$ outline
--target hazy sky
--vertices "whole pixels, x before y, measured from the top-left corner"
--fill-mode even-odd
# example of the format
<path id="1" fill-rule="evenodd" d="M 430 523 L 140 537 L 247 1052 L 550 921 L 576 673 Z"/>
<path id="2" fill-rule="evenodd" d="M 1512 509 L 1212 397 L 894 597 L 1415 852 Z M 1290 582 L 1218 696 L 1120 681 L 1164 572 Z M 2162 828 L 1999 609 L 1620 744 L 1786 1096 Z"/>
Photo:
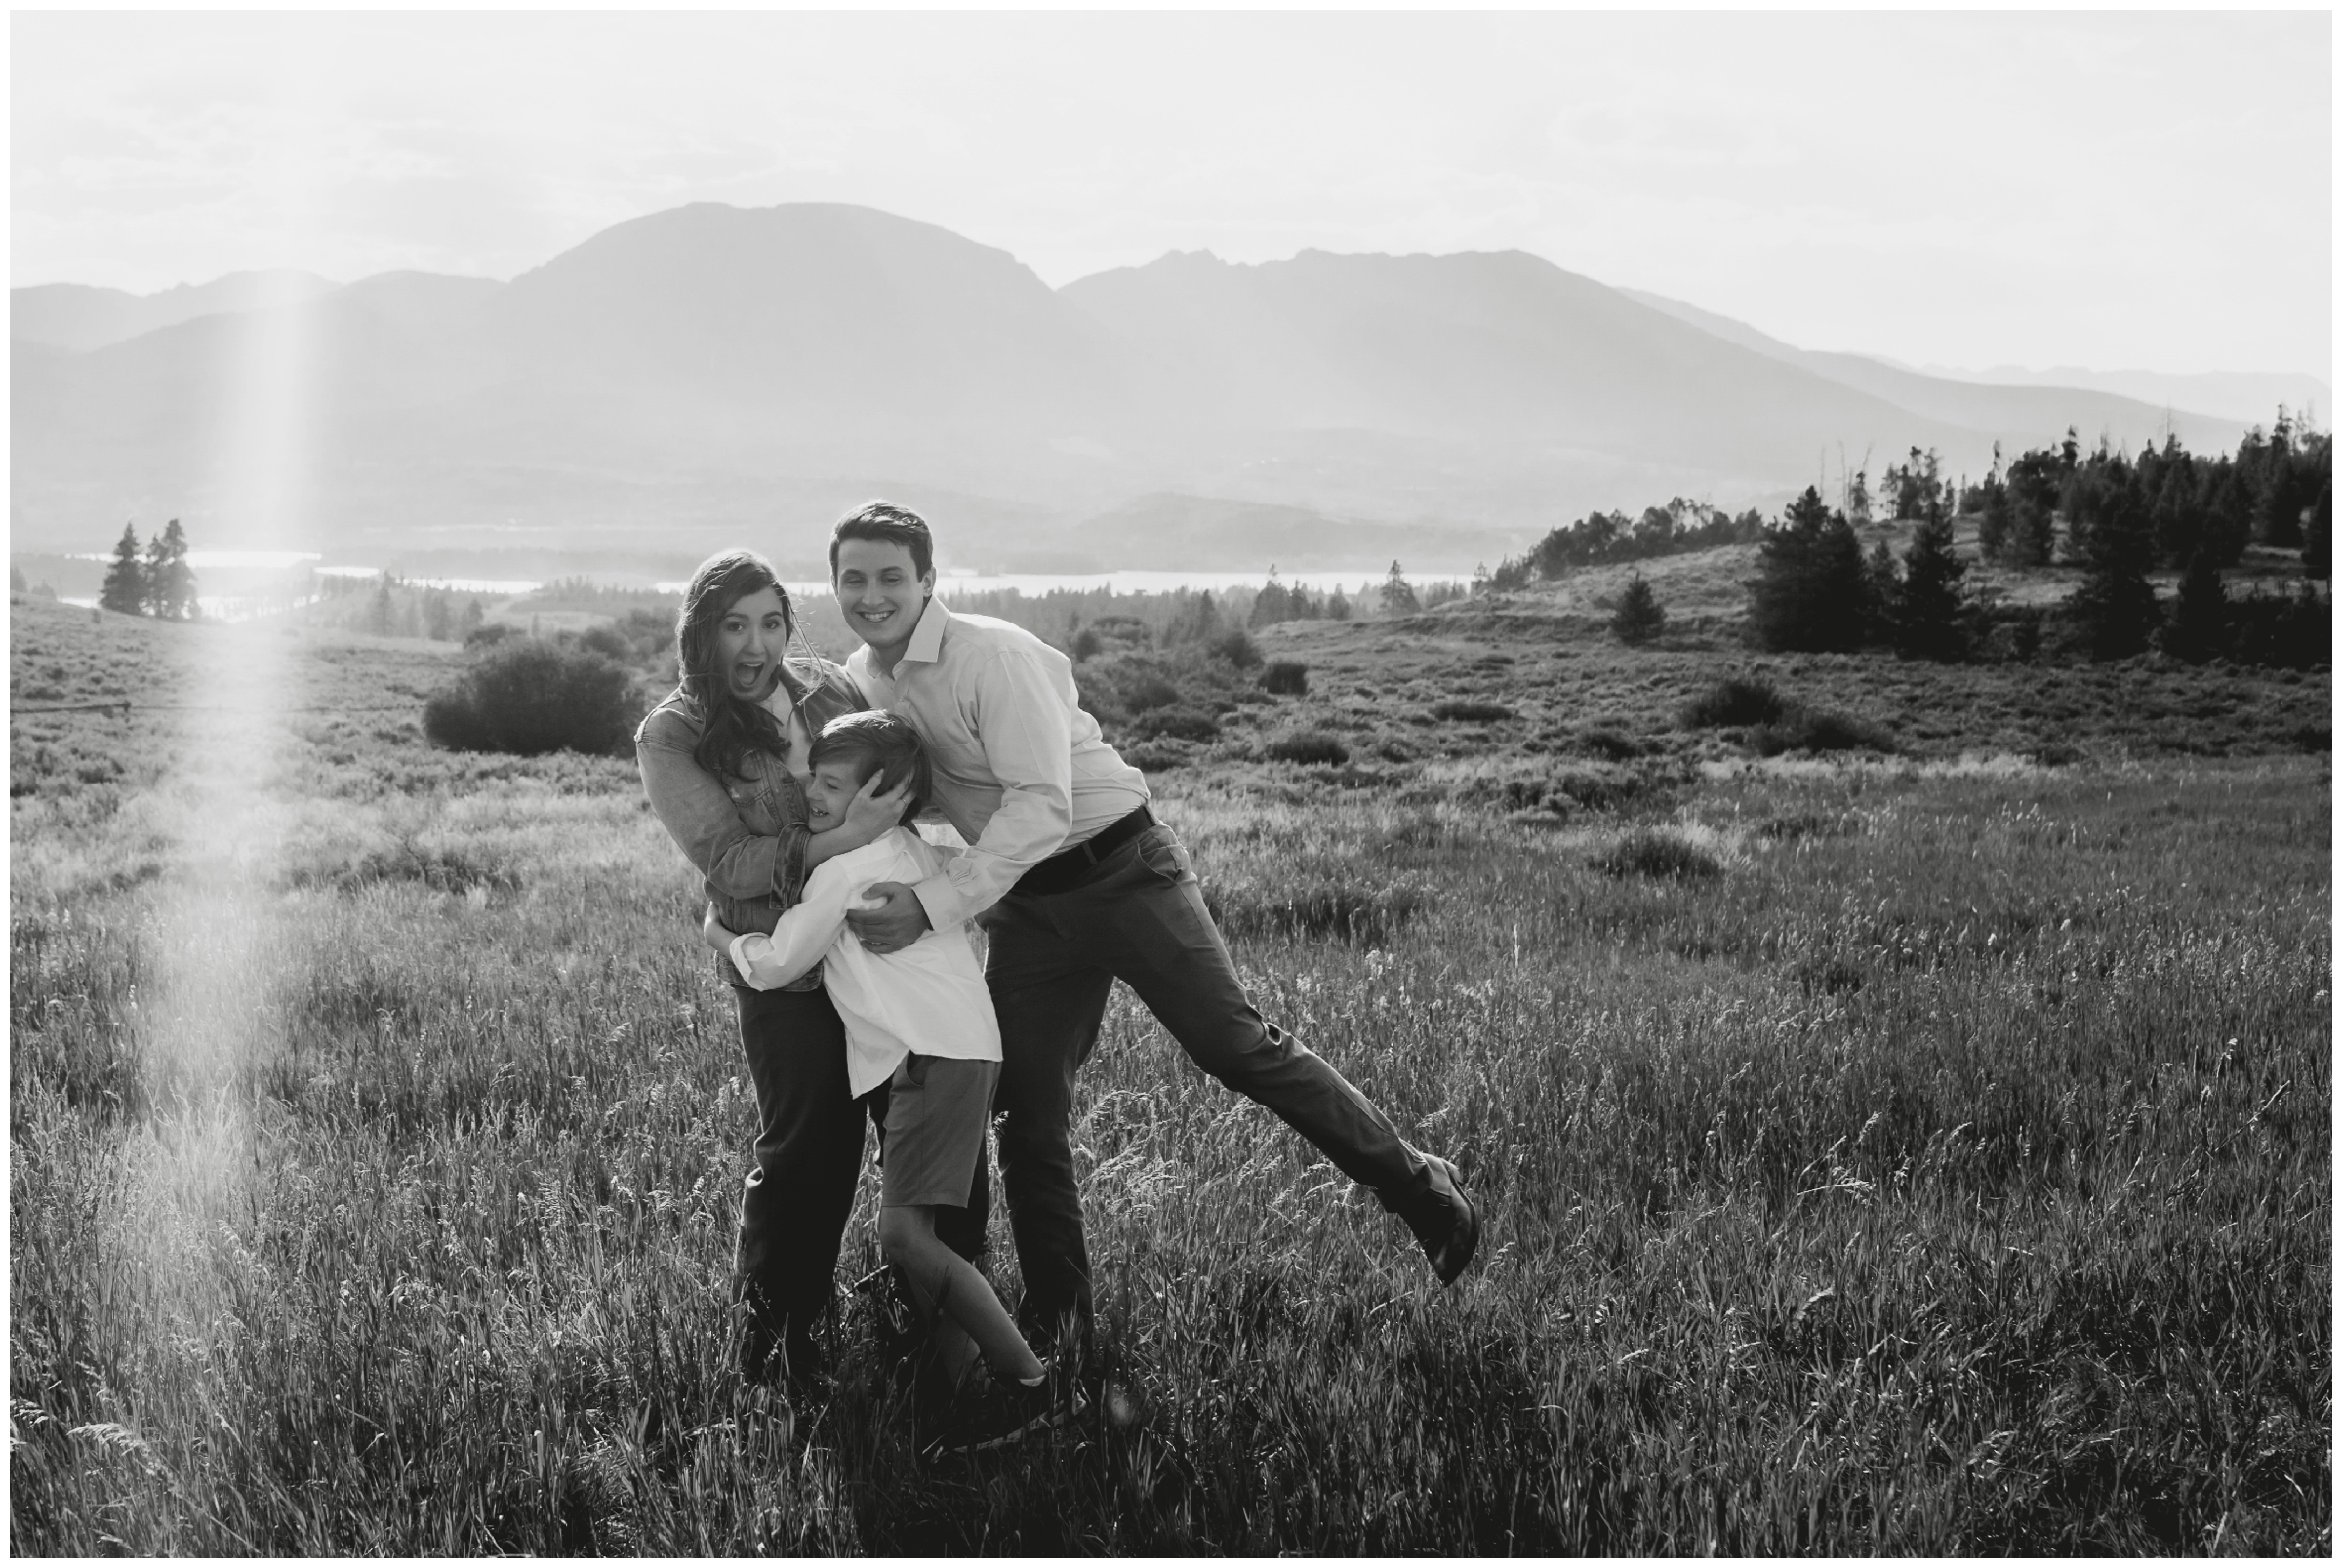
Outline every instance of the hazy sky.
<path id="1" fill-rule="evenodd" d="M 2232 14 L 17 14 L 12 15 L 13 283 L 75 280 L 147 292 L 238 269 L 292 265 L 344 280 L 400 266 L 512 277 L 613 222 L 693 200 L 863 202 L 1009 250 L 1052 284 L 1186 248 L 1254 262 L 1312 247 L 1341 251 L 1529 250 L 1574 271 L 1684 299 L 1809 347 L 1864 349 L 1920 363 L 2331 372 L 2331 20 L 2325 13 Z"/>

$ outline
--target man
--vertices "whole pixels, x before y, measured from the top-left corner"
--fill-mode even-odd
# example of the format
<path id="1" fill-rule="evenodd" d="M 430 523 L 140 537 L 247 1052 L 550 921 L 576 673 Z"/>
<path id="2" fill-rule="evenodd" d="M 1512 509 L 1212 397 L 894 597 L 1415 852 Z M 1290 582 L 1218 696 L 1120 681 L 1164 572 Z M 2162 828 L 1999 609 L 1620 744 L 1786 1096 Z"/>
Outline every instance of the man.
<path id="1" fill-rule="evenodd" d="M 863 643 L 846 667 L 868 701 L 909 721 L 929 750 L 937 804 L 972 848 L 942 872 L 912 885 L 880 882 L 869 893 L 884 903 L 848 916 L 865 945 L 882 953 L 981 916 L 989 938 L 987 979 L 1000 1022 L 1004 1057 L 997 1098 L 1001 1166 L 1025 1289 L 1019 1323 L 1036 1349 L 1057 1342 L 1070 1324 L 1085 1344 L 1093 1295 L 1069 1135 L 1075 1072 L 1094 1045 L 1113 981 L 1121 978 L 1205 1071 L 1272 1110 L 1408 1223 L 1443 1284 L 1462 1273 L 1478 1242 L 1479 1218 L 1450 1163 L 1408 1146 L 1385 1114 L 1323 1061 L 1260 1017 L 1245 995 L 1180 840 L 1151 815 L 1146 780 L 1104 741 L 1094 718 L 1078 706 L 1069 658 L 1019 627 L 994 618 L 955 615 L 935 599 L 931 533 L 915 512 L 873 502 L 837 522 L 830 547 L 833 585 L 847 623 Z"/>

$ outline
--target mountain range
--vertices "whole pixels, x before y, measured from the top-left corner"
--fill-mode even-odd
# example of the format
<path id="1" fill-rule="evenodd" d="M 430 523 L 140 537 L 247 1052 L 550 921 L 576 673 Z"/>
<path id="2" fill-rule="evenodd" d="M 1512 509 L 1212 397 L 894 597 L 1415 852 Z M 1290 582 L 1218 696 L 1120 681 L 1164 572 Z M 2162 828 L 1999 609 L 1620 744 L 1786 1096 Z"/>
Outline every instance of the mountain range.
<path id="1" fill-rule="evenodd" d="M 2171 431 L 2198 451 L 2234 444 L 2242 423 L 2095 389 L 1979 384 L 1855 355 L 1804 351 L 1682 302 L 1605 285 L 1523 253 L 1300 256 L 1248 266 L 1188 252 L 1052 288 L 1009 255 L 936 226 L 853 205 L 695 205 L 621 222 L 509 282 L 405 272 L 341 285 L 301 273 L 243 274 L 145 297 L 62 284 L 12 289 L 12 522 L 18 548 L 103 548 L 122 522 L 178 516 L 206 544 L 299 544 L 391 566 L 433 548 L 657 548 L 688 554 L 746 540 L 793 559 L 815 553 L 828 516 L 876 493 L 928 509 L 953 562 L 1010 569 L 1371 567 L 1401 555 L 1433 568 L 1492 560 L 1592 507 L 1639 507 L 1676 495 L 1770 509 L 1800 486 L 1931 446 L 1955 474 L 2075 428 L 2134 446 Z"/>

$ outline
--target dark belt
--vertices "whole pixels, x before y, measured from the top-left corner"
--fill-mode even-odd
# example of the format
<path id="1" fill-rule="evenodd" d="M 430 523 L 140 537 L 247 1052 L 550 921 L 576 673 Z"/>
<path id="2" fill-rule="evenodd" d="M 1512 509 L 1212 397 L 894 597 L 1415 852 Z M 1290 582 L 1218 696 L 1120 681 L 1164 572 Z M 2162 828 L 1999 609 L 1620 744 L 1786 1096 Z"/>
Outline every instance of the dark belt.
<path id="1" fill-rule="evenodd" d="M 1079 884 L 1099 863 L 1156 824 L 1148 806 L 1143 805 L 1108 825 L 1090 839 L 1067 849 L 1035 864 L 1023 875 L 1011 891 L 1027 896 L 1045 896 L 1065 892 Z"/>

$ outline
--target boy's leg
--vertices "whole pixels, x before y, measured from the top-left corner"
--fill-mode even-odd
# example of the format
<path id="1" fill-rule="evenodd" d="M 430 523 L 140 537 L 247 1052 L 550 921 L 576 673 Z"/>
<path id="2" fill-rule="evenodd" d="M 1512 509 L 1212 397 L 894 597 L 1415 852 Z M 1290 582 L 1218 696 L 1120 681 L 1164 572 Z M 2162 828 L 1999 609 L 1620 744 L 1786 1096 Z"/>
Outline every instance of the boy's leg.
<path id="1" fill-rule="evenodd" d="M 1114 977 L 1084 954 L 1050 916 L 1046 900 L 1011 894 L 984 917 L 988 942 L 987 980 L 998 1017 L 1004 1050 L 996 1106 L 1000 1115 L 997 1136 L 1004 1186 L 1024 1286 L 1017 1319 L 1033 1344 L 1055 1344 L 1068 1321 L 1085 1326 L 1092 1309 L 1091 1282 L 1069 1129 L 1075 1073 L 1094 1046 Z"/>
<path id="2" fill-rule="evenodd" d="M 881 1211 L 880 1239 L 889 1262 L 909 1283 L 924 1314 L 947 1318 L 960 1329 L 998 1377 L 1023 1381 L 1042 1377 L 1046 1370 L 1028 1346 L 987 1280 L 972 1265 L 940 1240 L 935 1230 L 939 1208 L 925 1205 L 888 1206 Z M 945 1370 L 955 1383 L 968 1364 L 963 1357 L 957 1366 L 947 1363 Z"/>
<path id="3" fill-rule="evenodd" d="M 955 1379 L 971 1358 L 964 1338 L 971 1338 L 996 1368 L 1022 1368 L 1031 1357 L 983 1274 L 939 1236 L 939 1221 L 949 1211 L 964 1209 L 973 1195 L 999 1075 L 998 1063 L 927 1057 L 912 1053 L 900 1063 L 887 1087 L 880 1239 L 889 1263 L 909 1285 L 923 1316 L 936 1324 L 945 1370 Z"/>
<path id="4" fill-rule="evenodd" d="M 739 1357 L 741 1373 L 753 1381 L 780 1370 L 775 1352 L 785 1355 L 788 1375 L 802 1379 L 819 1369 L 812 1330 L 830 1299 L 837 1255 L 857 1185 L 863 1148 L 862 1110 L 848 1090 L 843 1026 L 825 991 L 758 991 L 735 986 L 742 1043 L 755 1091 L 758 1118 L 753 1166 L 744 1182 L 736 1261 L 736 1292 L 750 1307 Z"/>

